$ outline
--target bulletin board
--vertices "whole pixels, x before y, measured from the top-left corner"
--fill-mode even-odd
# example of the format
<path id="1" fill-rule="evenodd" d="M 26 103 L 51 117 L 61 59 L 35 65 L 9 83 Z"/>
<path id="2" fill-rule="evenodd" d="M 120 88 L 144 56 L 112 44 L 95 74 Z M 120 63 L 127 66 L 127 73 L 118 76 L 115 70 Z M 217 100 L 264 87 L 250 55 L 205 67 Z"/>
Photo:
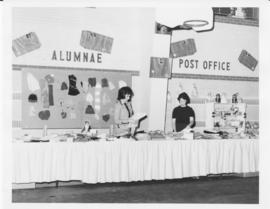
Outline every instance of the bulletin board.
<path id="1" fill-rule="evenodd" d="M 85 121 L 89 121 L 92 128 L 107 128 L 113 123 L 114 113 L 114 106 L 116 102 L 119 88 L 132 85 L 131 72 L 126 72 L 99 70 L 82 70 L 58 69 L 22 68 L 22 128 L 43 128 L 45 125 L 49 128 L 81 128 Z"/>

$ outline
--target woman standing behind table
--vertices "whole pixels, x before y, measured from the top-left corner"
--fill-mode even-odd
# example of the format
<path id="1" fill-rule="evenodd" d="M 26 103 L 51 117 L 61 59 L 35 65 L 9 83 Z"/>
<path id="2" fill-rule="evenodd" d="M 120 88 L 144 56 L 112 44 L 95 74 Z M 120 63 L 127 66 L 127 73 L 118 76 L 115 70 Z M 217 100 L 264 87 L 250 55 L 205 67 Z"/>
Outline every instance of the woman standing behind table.
<path id="1" fill-rule="evenodd" d="M 132 98 L 134 94 L 131 88 L 127 86 L 120 88 L 118 92 L 117 102 L 115 106 L 114 119 L 115 124 L 114 131 L 114 135 L 117 136 L 122 136 L 133 135 L 136 127 L 137 126 L 136 121 L 132 121 L 130 118 L 134 115 L 134 113 L 131 102 Z"/>
<path id="2" fill-rule="evenodd" d="M 194 127 L 195 125 L 195 114 L 193 109 L 189 106 L 187 105 L 190 103 L 190 99 L 188 95 L 184 92 L 180 94 L 179 93 L 178 100 L 180 105 L 179 106 L 174 108 L 172 115 L 172 123 L 173 131 L 179 132 L 185 130 L 187 130 Z"/>

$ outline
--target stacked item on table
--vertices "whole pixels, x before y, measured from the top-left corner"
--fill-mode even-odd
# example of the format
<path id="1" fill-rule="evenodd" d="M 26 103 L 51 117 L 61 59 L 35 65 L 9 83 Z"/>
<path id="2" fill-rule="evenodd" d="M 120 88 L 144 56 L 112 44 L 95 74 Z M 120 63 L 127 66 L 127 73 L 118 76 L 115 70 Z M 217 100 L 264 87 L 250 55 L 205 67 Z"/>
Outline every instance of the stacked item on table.
<path id="1" fill-rule="evenodd" d="M 156 131 L 151 131 L 148 133 L 150 136 L 151 140 L 162 140 L 166 139 L 165 134 L 164 132 L 159 130 L 154 130 Z"/>
<path id="2" fill-rule="evenodd" d="M 95 141 L 100 139 L 100 137 L 88 134 L 76 134 L 73 140 L 73 142 L 82 142 Z"/>
<path id="3" fill-rule="evenodd" d="M 245 133 L 248 139 L 249 138 L 258 139 L 259 137 L 259 124 L 260 123 L 256 122 L 247 121 L 245 125 Z"/>

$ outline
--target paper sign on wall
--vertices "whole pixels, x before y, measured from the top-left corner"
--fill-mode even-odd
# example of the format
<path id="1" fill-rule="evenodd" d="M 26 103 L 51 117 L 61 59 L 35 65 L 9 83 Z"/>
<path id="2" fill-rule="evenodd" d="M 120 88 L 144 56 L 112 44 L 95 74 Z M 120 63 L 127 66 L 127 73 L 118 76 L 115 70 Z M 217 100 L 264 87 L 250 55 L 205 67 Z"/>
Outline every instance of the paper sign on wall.
<path id="1" fill-rule="evenodd" d="M 81 35 L 80 44 L 83 48 L 89 49 L 93 50 L 107 53 L 111 53 L 112 46 L 113 42 L 113 38 L 99 34 L 94 32 L 88 31 L 82 31 Z"/>
<path id="2" fill-rule="evenodd" d="M 41 44 L 36 34 L 37 33 L 31 32 L 27 34 L 16 39 L 12 41 L 12 49 L 16 57 L 20 56 L 27 53 L 37 49 L 41 47 Z"/>
<path id="3" fill-rule="evenodd" d="M 248 52 L 246 50 L 242 50 L 242 51 L 238 59 L 240 63 L 241 63 L 248 68 L 253 71 L 254 71 L 257 65 L 258 61 Z"/>
<path id="4" fill-rule="evenodd" d="M 194 54 L 197 50 L 196 51 L 196 47 L 194 39 L 188 39 L 177 42 L 171 43 L 170 52 L 170 57 L 174 57 L 173 58 L 186 56 Z"/>

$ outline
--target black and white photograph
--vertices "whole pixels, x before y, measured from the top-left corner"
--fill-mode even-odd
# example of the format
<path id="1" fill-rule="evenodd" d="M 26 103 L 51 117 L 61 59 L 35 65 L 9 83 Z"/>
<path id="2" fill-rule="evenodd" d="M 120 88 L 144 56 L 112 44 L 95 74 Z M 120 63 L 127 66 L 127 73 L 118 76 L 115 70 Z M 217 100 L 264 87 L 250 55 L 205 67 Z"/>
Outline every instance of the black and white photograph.
<path id="1" fill-rule="evenodd" d="M 53 207 L 60 208 L 95 207 L 124 205 L 138 207 L 142 204 L 181 207 L 187 206 L 208 207 L 222 206 L 263 207 L 267 191 L 261 191 L 261 184 L 270 185 L 266 175 L 263 171 L 267 137 L 262 134 L 262 118 L 266 118 L 267 112 L 262 114 L 262 100 L 266 107 L 270 104 L 262 92 L 262 80 L 266 81 L 266 74 L 261 73 L 268 67 L 263 63 L 265 34 L 263 30 L 266 23 L 262 21 L 270 10 L 261 4 L 188 4 L 182 3 L 169 3 L 144 5 L 136 4 L 78 4 L 74 6 L 62 4 L 56 5 L 7 4 L 3 8 L 3 30 L 10 30 L 9 35 L 4 31 L 2 41 L 4 48 L 2 57 L 8 74 L 2 73 L 2 90 L 7 98 L 3 103 L 4 108 L 9 106 L 10 114 L 3 109 L 3 128 L 10 127 L 3 137 L 2 155 L 4 164 L 1 170 L 6 170 L 3 185 L 5 200 L 4 208 Z"/>

